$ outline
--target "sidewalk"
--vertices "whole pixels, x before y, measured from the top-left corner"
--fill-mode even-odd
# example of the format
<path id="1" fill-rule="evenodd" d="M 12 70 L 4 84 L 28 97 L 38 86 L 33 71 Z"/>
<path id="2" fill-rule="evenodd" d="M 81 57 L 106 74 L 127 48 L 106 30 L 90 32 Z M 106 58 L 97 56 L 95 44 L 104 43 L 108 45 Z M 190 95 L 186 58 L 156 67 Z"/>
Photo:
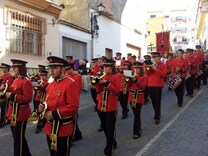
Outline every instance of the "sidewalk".
<path id="1" fill-rule="evenodd" d="M 195 97 L 189 101 L 173 119 L 162 129 L 158 132 L 156 136 L 137 153 L 136 156 L 208 156 L 208 99 L 208 94 L 207 96 L 208 87 L 204 87 L 200 91 L 196 93 Z"/>

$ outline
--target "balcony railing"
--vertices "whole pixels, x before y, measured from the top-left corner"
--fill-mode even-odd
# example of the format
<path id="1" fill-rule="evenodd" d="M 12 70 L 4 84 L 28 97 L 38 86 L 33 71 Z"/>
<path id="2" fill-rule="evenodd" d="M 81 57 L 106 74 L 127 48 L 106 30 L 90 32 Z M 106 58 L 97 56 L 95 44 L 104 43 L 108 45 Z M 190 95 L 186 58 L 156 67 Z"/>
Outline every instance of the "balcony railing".
<path id="1" fill-rule="evenodd" d="M 189 43 L 189 39 L 187 38 L 175 38 L 171 41 L 173 41 L 173 43 L 178 44 L 188 44 Z"/>

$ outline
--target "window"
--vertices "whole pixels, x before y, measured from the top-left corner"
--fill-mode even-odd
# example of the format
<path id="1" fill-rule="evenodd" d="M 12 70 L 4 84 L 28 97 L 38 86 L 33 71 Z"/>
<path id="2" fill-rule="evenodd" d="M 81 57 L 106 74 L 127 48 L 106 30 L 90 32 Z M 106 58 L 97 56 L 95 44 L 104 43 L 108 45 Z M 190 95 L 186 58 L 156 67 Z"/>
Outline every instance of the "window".
<path id="1" fill-rule="evenodd" d="M 6 23 L 7 27 L 6 31 L 7 41 L 9 42 L 9 46 L 7 48 L 8 51 L 12 53 L 24 54 L 41 56 L 43 54 L 42 50 L 44 45 L 45 27 L 45 20 L 27 13 L 22 12 L 18 10 L 10 9 L 6 9 L 5 16 L 6 14 Z"/>
<path id="2" fill-rule="evenodd" d="M 156 15 L 150 15 L 150 18 L 156 18 Z"/>

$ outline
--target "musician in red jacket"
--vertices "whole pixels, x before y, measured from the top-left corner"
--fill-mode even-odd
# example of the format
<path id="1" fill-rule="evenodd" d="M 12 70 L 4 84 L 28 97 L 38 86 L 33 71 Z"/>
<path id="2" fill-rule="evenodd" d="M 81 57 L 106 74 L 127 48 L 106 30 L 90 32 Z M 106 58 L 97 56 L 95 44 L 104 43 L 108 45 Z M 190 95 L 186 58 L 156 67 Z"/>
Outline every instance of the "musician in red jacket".
<path id="1" fill-rule="evenodd" d="M 188 56 L 186 58 L 188 63 L 189 69 L 191 76 L 190 78 L 186 80 L 186 89 L 187 93 L 186 96 L 188 96 L 192 98 L 194 93 L 194 87 L 195 77 L 197 73 L 197 69 L 198 65 L 196 58 L 193 55 L 193 49 L 188 49 L 190 48 L 186 49 L 186 53 L 188 53 Z"/>
<path id="2" fill-rule="evenodd" d="M 173 53 L 168 53 L 168 57 L 167 55 L 168 58 L 165 63 L 167 68 L 167 77 L 170 76 L 171 72 L 172 74 L 172 68 L 174 61 Z M 168 88 L 169 92 L 171 89 L 169 85 Z"/>
<path id="3" fill-rule="evenodd" d="M 11 129 L 14 142 L 14 155 L 16 156 L 20 156 L 24 155 L 31 156 L 30 152 L 25 135 L 26 128 L 27 124 L 27 121 L 31 113 L 30 107 L 29 104 L 31 102 L 32 98 L 33 90 L 32 86 L 31 81 L 27 78 L 26 61 L 14 59 L 11 59 L 13 70 L 15 75 L 15 79 L 10 87 L 9 92 L 6 93 L 6 96 L 9 100 L 9 105 L 7 113 L 8 120 L 10 121 Z"/>
<path id="4" fill-rule="evenodd" d="M 13 76 L 9 73 L 10 69 L 10 65 L 3 63 L 2 62 L 0 67 L 2 71 L 2 75 L 0 75 L 0 89 L 2 93 L 6 89 L 6 85 L 8 85 L 7 91 L 8 89 L 11 85 L 13 81 Z M 0 105 L 1 113 L 0 124 L 0 128 L 4 127 L 6 123 L 6 113 L 8 100 L 7 100 L 5 95 L 2 95 L 0 98 Z"/>
<path id="5" fill-rule="evenodd" d="M 54 78 L 54 81 L 47 86 L 46 93 L 46 103 L 47 107 L 41 103 L 39 106 L 38 111 L 43 113 L 46 108 L 44 116 L 47 121 L 44 127 L 44 132 L 47 136 L 47 141 L 51 156 L 60 156 L 69 155 L 70 145 L 70 141 L 72 136 L 74 132 L 75 124 L 74 117 L 76 117 L 76 113 L 78 109 L 79 105 L 79 87 L 73 79 L 69 78 L 65 75 L 65 68 L 68 64 L 67 60 L 54 56 L 49 56 L 47 59 L 49 62 L 48 66 L 50 67 L 51 76 Z"/>
<path id="6" fill-rule="evenodd" d="M 79 88 L 79 96 L 80 96 L 82 89 L 82 76 L 74 70 L 74 63 L 69 63 L 67 67 L 66 68 L 66 75 L 70 78 L 71 78 L 78 84 Z M 82 137 L 83 139 L 82 134 L 79 128 L 78 123 L 78 112 L 77 115 L 76 126 L 74 135 L 72 139 L 72 141 L 77 141 L 82 139 Z"/>
<path id="7" fill-rule="evenodd" d="M 153 60 L 154 63 L 150 70 L 146 70 L 146 72 L 148 76 L 148 90 L 150 98 L 151 99 L 155 114 L 154 116 L 155 122 L 155 124 L 159 124 L 160 123 L 161 113 L 161 108 L 162 92 L 162 88 L 163 88 L 165 84 L 165 80 L 164 80 L 167 73 L 167 68 L 165 64 L 161 62 L 161 55 L 159 52 L 155 52 L 151 54 L 153 55 L 152 56 Z"/>
<path id="8" fill-rule="evenodd" d="M 39 74 L 38 74 L 40 78 L 40 80 L 38 82 L 38 86 L 34 87 L 34 89 L 36 93 L 34 100 L 35 102 L 36 100 L 36 104 L 34 108 L 34 111 L 37 111 L 39 104 L 44 102 L 45 101 L 46 89 L 48 85 L 48 71 L 47 71 L 43 69 L 41 69 L 40 71 L 39 69 Z M 39 118 L 36 129 L 35 133 L 37 133 L 41 132 L 42 128 L 44 127 L 45 121 L 46 120 L 42 119 Z"/>
<path id="9" fill-rule="evenodd" d="M 121 75 L 121 77 L 122 77 L 120 90 L 119 97 L 120 95 L 119 99 L 122 109 L 122 119 L 126 119 L 128 115 L 129 110 L 128 107 L 128 98 L 130 86 L 130 78 L 125 76 L 123 72 Z M 123 70 L 131 70 L 131 68 L 132 64 L 128 61 L 125 61 L 123 68 Z"/>
<path id="10" fill-rule="evenodd" d="M 144 63 L 137 62 L 133 64 L 134 70 L 134 75 L 135 75 L 132 79 L 130 87 L 129 97 L 128 101 L 130 102 L 134 115 L 133 132 L 133 138 L 136 139 L 140 137 L 142 133 L 141 128 L 141 114 L 142 106 L 144 103 L 144 90 L 146 87 L 148 82 L 148 78 L 147 75 L 144 75 L 144 71 L 142 66 L 143 64 Z"/>
<path id="11" fill-rule="evenodd" d="M 204 59 L 204 55 L 202 49 L 201 51 L 201 46 L 199 45 L 197 45 L 195 46 L 196 50 L 193 54 L 193 55 L 197 60 L 198 65 L 197 70 L 198 73 L 198 70 L 203 70 L 202 63 L 203 65 Z M 203 76 L 203 74 L 200 75 L 196 77 L 195 78 L 195 86 L 199 91 L 200 88 L 201 80 Z"/>
<path id="12" fill-rule="evenodd" d="M 177 75 L 182 79 L 182 81 L 179 86 L 175 89 L 175 93 L 177 97 L 177 101 L 178 101 L 177 103 L 179 107 L 182 107 L 183 101 L 184 92 L 185 86 L 185 82 L 186 74 L 188 71 L 188 63 L 186 59 L 184 58 L 183 57 L 184 51 L 181 49 L 180 48 L 177 52 L 177 58 L 174 59 L 174 62 L 172 68 L 172 74 Z"/>
<path id="13" fill-rule="evenodd" d="M 105 74 L 96 86 L 96 90 L 98 94 L 97 98 L 98 102 L 98 110 L 99 116 L 101 120 L 106 138 L 106 146 L 104 150 L 104 155 L 111 156 L 112 154 L 113 149 L 117 147 L 117 143 L 115 139 L 115 125 L 117 116 L 118 106 L 118 97 L 120 89 L 121 81 L 121 76 L 116 71 L 113 60 L 108 59 L 107 58 L 106 63 L 103 64 L 104 68 L 104 72 Z"/>
<path id="14" fill-rule="evenodd" d="M 101 68 L 99 65 L 98 58 L 93 58 L 92 61 L 93 65 L 90 71 L 90 75 L 91 87 L 91 96 L 95 104 L 95 108 L 94 106 L 95 112 L 97 109 L 97 102 L 96 97 L 97 99 L 96 84 L 96 78 L 95 78 L 97 73 L 100 72 Z"/>

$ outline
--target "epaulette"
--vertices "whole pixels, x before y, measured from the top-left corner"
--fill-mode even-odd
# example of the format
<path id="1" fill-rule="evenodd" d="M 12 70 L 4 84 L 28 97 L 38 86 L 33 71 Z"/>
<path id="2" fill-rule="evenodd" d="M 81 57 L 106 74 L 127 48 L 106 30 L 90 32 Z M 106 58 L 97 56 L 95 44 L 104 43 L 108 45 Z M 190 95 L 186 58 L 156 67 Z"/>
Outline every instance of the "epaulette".
<path id="1" fill-rule="evenodd" d="M 76 81 L 70 77 L 67 77 L 74 82 Z"/>
<path id="2" fill-rule="evenodd" d="M 26 80 L 31 81 L 30 78 L 26 77 L 24 77 Z"/>

